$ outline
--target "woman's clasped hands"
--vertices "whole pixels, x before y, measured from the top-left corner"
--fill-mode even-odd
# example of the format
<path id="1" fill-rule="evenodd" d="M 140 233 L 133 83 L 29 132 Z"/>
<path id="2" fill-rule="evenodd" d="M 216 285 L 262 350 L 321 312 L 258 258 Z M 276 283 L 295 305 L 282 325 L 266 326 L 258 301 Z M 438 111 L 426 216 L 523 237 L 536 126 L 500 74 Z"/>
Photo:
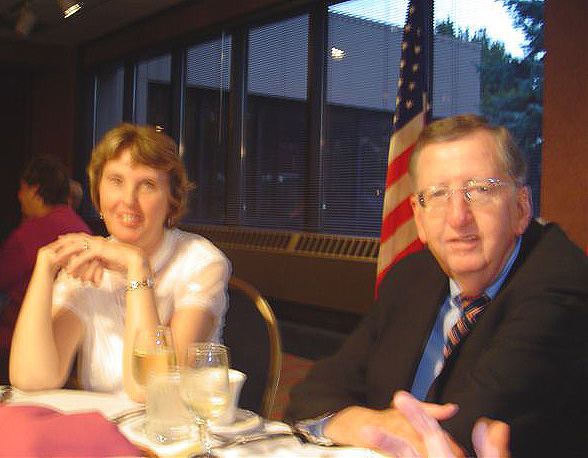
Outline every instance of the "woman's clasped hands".
<path id="1" fill-rule="evenodd" d="M 140 248 L 99 236 L 91 236 L 81 233 L 62 235 L 54 242 L 42 248 L 39 252 L 39 256 L 56 275 L 61 268 L 70 276 L 84 282 L 90 282 L 95 285 L 100 285 L 105 269 L 126 273 L 130 262 L 148 262 L 148 258 Z"/>

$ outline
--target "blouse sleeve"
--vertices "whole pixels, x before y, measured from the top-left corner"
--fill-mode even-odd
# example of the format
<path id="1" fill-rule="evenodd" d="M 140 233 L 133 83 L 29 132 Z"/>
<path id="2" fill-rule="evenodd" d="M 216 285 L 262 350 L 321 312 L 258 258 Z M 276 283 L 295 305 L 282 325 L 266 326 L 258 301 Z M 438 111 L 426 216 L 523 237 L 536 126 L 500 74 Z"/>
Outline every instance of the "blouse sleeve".
<path id="1" fill-rule="evenodd" d="M 223 253 L 206 240 L 202 239 L 192 243 L 178 262 L 181 263 L 182 281 L 177 280 L 174 294 L 176 307 L 203 307 L 216 316 L 221 316 L 225 313 L 227 306 L 227 283 L 231 272 L 230 263 Z"/>

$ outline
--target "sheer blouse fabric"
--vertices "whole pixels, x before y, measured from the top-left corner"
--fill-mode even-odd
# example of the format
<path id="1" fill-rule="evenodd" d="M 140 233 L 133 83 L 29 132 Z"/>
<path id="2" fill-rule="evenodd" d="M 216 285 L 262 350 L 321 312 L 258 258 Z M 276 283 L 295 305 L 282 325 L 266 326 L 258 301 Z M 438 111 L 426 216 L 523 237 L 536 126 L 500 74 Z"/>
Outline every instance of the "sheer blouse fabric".
<path id="1" fill-rule="evenodd" d="M 65 307 L 77 315 L 84 324 L 84 335 L 78 354 L 78 379 L 83 389 L 106 392 L 117 392 L 123 390 L 122 369 L 123 339 L 125 307 L 125 288 L 128 281 L 123 274 L 106 270 L 102 282 L 98 287 L 74 279 L 61 272 L 58 277 L 54 289 L 53 308 Z M 202 307 L 217 317 L 211 341 L 220 343 L 224 320 L 224 315 L 228 305 L 227 284 L 231 269 L 228 259 L 210 242 L 201 236 L 170 228 L 165 233 L 161 246 L 151 258 L 155 281 L 154 289 L 158 314 L 161 323 L 169 325 L 174 309 L 184 307 Z"/>

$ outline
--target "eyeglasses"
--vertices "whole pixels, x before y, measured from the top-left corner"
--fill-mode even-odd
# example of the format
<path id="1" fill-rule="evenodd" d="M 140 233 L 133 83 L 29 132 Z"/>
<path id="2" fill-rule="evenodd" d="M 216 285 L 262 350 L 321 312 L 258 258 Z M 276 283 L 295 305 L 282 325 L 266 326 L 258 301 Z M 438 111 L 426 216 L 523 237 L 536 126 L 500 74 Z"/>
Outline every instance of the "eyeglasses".
<path id="1" fill-rule="evenodd" d="M 420 205 L 430 211 L 445 211 L 450 199 L 455 192 L 462 192 L 466 202 L 475 205 L 483 205 L 488 204 L 494 201 L 498 195 L 499 189 L 505 186 L 513 186 L 513 183 L 507 183 L 495 178 L 491 178 L 484 180 L 471 180 L 461 187 L 452 187 L 444 185 L 435 186 L 431 186 L 422 191 L 417 195 Z"/>

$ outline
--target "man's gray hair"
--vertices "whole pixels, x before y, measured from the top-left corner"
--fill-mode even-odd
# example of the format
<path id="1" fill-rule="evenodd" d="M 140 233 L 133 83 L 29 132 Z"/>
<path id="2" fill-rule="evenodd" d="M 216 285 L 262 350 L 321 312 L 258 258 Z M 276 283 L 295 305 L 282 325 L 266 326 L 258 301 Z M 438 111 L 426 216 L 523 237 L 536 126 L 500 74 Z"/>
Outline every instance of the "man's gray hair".
<path id="1" fill-rule="evenodd" d="M 525 159 L 511 134 L 505 127 L 492 125 L 485 118 L 471 114 L 464 114 L 437 120 L 425 126 L 416 143 L 409 164 L 409 173 L 413 183 L 416 183 L 416 165 L 421 151 L 427 146 L 433 143 L 452 141 L 460 139 L 479 130 L 483 130 L 492 134 L 496 143 L 496 158 L 504 169 L 517 185 L 522 186 L 526 184 L 527 176 L 527 167 Z"/>

